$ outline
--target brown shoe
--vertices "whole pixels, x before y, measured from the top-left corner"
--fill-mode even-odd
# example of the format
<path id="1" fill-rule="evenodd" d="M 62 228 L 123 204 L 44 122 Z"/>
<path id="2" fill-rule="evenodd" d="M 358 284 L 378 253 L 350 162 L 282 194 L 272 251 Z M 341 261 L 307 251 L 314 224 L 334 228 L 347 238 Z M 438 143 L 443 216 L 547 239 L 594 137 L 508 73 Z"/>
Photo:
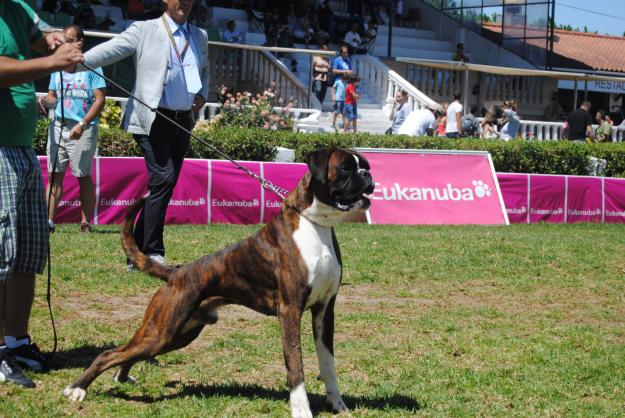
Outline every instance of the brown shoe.
<path id="1" fill-rule="evenodd" d="M 81 223 L 80 226 L 80 232 L 83 232 L 88 233 L 92 232 L 92 228 L 90 224 L 88 223 Z"/>

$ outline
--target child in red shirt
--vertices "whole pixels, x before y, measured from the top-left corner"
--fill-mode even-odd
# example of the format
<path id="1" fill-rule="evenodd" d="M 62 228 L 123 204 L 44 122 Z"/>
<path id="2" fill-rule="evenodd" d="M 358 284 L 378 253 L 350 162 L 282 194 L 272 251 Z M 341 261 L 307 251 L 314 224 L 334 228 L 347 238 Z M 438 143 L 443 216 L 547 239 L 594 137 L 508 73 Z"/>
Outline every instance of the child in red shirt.
<path id="1" fill-rule="evenodd" d="M 357 101 L 359 97 L 357 90 L 358 85 L 360 81 L 359 77 L 355 75 L 352 75 L 349 80 L 349 83 L 346 88 L 345 95 L 345 116 L 347 121 L 344 128 L 344 132 L 348 132 L 351 127 L 354 133 L 357 131 Z"/>

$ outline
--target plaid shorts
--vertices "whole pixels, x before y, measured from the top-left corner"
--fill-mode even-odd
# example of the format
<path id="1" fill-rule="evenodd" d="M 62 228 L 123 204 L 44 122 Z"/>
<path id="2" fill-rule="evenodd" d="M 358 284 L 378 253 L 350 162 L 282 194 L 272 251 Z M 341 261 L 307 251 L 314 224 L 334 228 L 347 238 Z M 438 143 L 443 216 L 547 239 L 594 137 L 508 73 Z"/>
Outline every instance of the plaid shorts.
<path id="1" fill-rule="evenodd" d="M 46 260 L 49 238 L 49 228 L 47 220 L 47 212 L 44 195 L 42 176 L 40 166 L 34 151 L 31 147 L 16 147 L 0 146 L 0 282 L 6 280 L 13 270 L 28 273 L 42 273 Z"/>

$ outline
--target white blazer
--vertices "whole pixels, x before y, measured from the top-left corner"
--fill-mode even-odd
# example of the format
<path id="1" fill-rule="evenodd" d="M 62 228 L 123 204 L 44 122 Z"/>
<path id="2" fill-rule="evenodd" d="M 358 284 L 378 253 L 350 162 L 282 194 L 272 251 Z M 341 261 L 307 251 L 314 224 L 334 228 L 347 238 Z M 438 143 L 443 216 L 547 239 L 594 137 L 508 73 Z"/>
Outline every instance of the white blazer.
<path id="1" fill-rule="evenodd" d="M 101 67 L 112 64 L 134 54 L 136 77 L 132 94 L 153 108 L 158 107 L 162 95 L 167 73 L 169 54 L 169 41 L 167 32 L 162 23 L 161 18 L 145 21 L 135 22 L 123 32 L 110 40 L 94 47 L 84 54 L 84 62 L 92 68 Z M 155 113 L 130 97 L 123 120 L 124 129 L 130 133 L 148 135 L 155 118 Z M 189 24 L 191 35 L 200 55 L 200 61 L 199 66 L 202 88 L 198 94 L 207 99 L 209 82 L 208 37 L 206 31 Z M 79 66 L 77 72 L 82 70 Z"/>

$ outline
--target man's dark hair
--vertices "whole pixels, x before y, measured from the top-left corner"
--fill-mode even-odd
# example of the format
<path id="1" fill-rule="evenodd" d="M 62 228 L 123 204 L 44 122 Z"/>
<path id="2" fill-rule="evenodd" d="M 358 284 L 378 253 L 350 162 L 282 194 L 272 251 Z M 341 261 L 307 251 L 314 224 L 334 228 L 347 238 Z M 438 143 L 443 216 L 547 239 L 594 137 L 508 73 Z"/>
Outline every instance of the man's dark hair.
<path id="1" fill-rule="evenodd" d="M 77 41 L 80 41 L 85 39 L 84 31 L 83 31 L 82 27 L 76 24 L 70 24 L 63 29 L 63 31 L 68 31 L 66 30 L 72 29 L 75 31 L 76 35 Z"/>
<path id="2" fill-rule="evenodd" d="M 581 103 L 581 107 L 584 107 L 589 109 L 593 107 L 592 106 L 591 102 L 587 101 L 585 101 Z"/>
<path id="3" fill-rule="evenodd" d="M 474 104 L 473 104 L 469 106 L 469 113 L 474 115 L 474 117 L 477 111 L 477 106 Z"/>
<path id="4" fill-rule="evenodd" d="M 460 100 L 462 96 L 462 92 L 458 90 L 456 91 L 454 91 L 453 95 L 453 99 L 456 100 Z"/>
<path id="5" fill-rule="evenodd" d="M 458 43 L 457 45 L 457 49 L 462 48 L 460 47 L 464 48 L 464 43 Z"/>
<path id="6" fill-rule="evenodd" d="M 597 112 L 600 116 L 602 121 L 606 119 L 606 111 L 604 110 L 600 110 Z"/>

